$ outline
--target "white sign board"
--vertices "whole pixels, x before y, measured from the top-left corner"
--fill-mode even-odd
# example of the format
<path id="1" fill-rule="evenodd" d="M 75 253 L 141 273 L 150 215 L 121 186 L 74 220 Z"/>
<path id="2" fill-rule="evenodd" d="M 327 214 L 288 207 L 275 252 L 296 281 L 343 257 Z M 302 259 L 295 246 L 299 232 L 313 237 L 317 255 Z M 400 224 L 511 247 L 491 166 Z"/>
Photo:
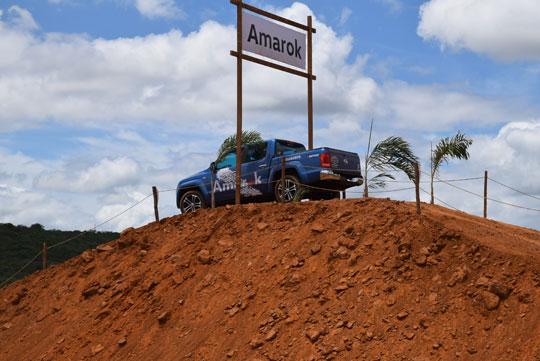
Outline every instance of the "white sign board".
<path id="1" fill-rule="evenodd" d="M 306 67 L 306 34 L 299 32 L 264 19 L 247 13 L 242 13 L 242 49 L 266 57 L 303 69 Z"/>

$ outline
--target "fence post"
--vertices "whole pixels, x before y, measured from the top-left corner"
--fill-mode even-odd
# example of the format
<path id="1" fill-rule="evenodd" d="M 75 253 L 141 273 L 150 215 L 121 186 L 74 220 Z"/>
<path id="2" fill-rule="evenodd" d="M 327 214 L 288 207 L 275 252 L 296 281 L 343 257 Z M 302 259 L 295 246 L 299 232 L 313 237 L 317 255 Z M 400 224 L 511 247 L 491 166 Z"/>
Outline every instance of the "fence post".
<path id="1" fill-rule="evenodd" d="M 488 176 L 488 172 L 486 169 L 485 173 L 484 182 L 484 212 L 483 214 L 484 218 L 487 218 L 487 190 Z"/>
<path id="2" fill-rule="evenodd" d="M 282 163 L 281 182 L 281 202 L 282 204 L 285 203 L 285 157 L 282 157 Z"/>
<path id="3" fill-rule="evenodd" d="M 158 198 L 159 196 L 158 191 L 156 186 L 154 186 L 152 187 L 154 202 L 154 210 L 156 222 L 159 222 L 158 203 Z"/>
<path id="4" fill-rule="evenodd" d="M 46 242 L 43 242 L 43 269 L 44 271 L 47 267 L 47 246 Z"/>
<path id="5" fill-rule="evenodd" d="M 414 164 L 415 178 L 415 184 L 416 200 L 417 214 L 421 214 L 420 204 L 419 185 L 420 178 L 419 165 L 420 164 L 416 163 Z"/>
<path id="6" fill-rule="evenodd" d="M 214 167 L 212 167 L 210 168 L 211 174 L 211 179 L 210 183 L 211 187 L 211 207 L 212 209 L 215 208 L 215 197 L 214 180 Z"/>

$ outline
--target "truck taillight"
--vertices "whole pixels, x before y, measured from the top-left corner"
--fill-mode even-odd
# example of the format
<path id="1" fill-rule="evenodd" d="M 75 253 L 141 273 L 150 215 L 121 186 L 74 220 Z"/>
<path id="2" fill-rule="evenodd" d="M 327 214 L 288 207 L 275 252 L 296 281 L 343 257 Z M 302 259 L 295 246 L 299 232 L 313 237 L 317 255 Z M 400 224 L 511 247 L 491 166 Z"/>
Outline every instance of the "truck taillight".
<path id="1" fill-rule="evenodd" d="M 330 168 L 331 166 L 331 161 L 330 154 L 328 153 L 321 153 L 320 155 L 320 159 L 321 167 L 324 168 Z"/>

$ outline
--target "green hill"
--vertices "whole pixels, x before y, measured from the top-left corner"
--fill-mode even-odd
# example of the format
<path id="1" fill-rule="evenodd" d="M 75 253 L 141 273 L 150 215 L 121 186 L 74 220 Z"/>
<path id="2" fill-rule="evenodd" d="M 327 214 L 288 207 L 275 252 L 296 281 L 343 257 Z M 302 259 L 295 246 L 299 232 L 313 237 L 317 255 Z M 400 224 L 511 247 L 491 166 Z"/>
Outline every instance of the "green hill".
<path id="1" fill-rule="evenodd" d="M 8 224 L 0 224 L 0 285 L 17 271 L 43 249 L 44 241 L 49 246 L 56 244 L 81 234 L 81 231 L 71 231 L 45 230 L 41 224 L 35 224 L 29 227 L 7 223 Z M 118 238 L 120 234 L 113 232 L 98 232 L 90 231 L 71 241 L 47 251 L 47 265 L 49 266 L 60 263 L 80 254 L 86 250 L 94 248 L 101 244 L 106 243 Z M 24 277 L 38 270 L 42 269 L 42 256 L 40 256 L 23 271 L 10 281 L 11 282 Z"/>

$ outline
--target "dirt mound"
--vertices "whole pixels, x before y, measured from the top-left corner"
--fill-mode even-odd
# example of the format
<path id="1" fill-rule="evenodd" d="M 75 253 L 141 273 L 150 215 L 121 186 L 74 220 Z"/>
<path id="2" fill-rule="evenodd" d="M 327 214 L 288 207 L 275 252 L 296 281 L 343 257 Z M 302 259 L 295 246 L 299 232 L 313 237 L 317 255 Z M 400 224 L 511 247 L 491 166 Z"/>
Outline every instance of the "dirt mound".
<path id="1" fill-rule="evenodd" d="M 39 272 L 0 290 L 0 360 L 372 360 L 540 360 L 540 233 L 483 219 L 435 206 L 424 205 L 421 217 L 416 214 L 414 204 L 383 199 L 362 199 L 296 203 L 287 205 L 267 204 L 226 207 L 173 217 L 136 229 L 125 230 L 119 239 L 45 271 Z"/>

